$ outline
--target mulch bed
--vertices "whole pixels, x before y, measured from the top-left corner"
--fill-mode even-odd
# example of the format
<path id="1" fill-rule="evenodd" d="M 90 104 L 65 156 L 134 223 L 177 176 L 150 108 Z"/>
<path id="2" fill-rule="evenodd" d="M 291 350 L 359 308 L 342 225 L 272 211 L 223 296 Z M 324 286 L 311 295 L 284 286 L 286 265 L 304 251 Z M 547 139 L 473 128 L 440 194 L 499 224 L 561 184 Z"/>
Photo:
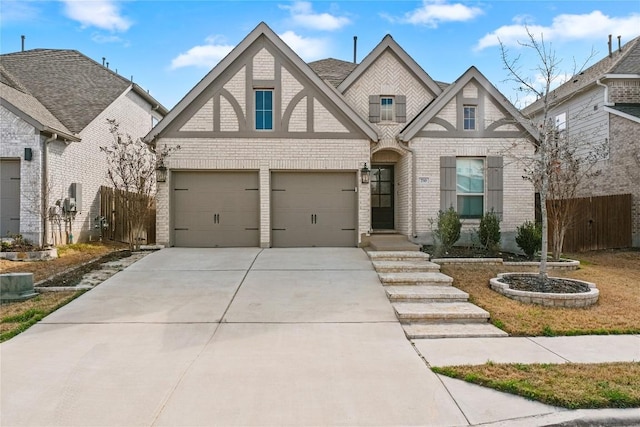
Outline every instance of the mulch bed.
<path id="1" fill-rule="evenodd" d="M 132 253 L 130 250 L 122 250 L 109 253 L 95 260 L 63 272 L 35 285 L 41 287 L 64 287 L 75 286 L 79 284 L 85 274 L 100 269 L 102 264 L 107 262 L 114 261 L 124 258 L 130 257 Z"/>
<path id="2" fill-rule="evenodd" d="M 500 277 L 499 281 L 508 284 L 511 289 L 523 291 L 550 293 L 560 293 L 564 294 L 571 293 L 583 293 L 591 291 L 589 286 L 583 283 L 561 278 L 548 278 L 544 281 L 537 275 L 510 275 Z"/>

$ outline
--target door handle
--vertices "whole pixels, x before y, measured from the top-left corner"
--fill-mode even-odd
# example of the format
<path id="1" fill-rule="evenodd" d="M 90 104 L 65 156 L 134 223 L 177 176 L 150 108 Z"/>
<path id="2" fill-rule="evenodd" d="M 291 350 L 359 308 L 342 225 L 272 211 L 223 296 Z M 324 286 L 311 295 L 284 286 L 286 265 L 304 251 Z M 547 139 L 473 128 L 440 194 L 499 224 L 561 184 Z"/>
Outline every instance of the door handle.
<path id="1" fill-rule="evenodd" d="M 311 214 L 311 223 L 313 224 L 317 224 L 317 214 Z"/>

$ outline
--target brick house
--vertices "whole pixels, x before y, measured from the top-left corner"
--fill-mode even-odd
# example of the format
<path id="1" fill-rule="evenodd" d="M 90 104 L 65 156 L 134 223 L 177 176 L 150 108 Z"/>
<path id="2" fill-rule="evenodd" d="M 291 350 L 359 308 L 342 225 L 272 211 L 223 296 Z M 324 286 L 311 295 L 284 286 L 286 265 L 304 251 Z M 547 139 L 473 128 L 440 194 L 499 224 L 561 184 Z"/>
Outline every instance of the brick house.
<path id="1" fill-rule="evenodd" d="M 98 149 L 112 141 L 106 119 L 115 119 L 121 124 L 120 129 L 134 137 L 142 137 L 166 114 L 167 110 L 139 86 L 74 50 L 35 49 L 0 56 L 0 116 L 2 143 L 0 147 L 1 202 L 0 207 L 0 235 L 21 234 L 32 242 L 57 244 L 89 240 L 100 235 L 95 219 L 99 214 L 99 187 L 107 184 L 105 154 Z M 56 214 L 47 219 L 47 212 Z M 70 214 L 61 216 L 63 209 Z M 63 216 L 72 220 L 64 222 Z"/>
<path id="2" fill-rule="evenodd" d="M 506 149 L 516 143 L 519 154 L 532 153 L 533 131 L 501 93 L 473 66 L 451 85 L 436 82 L 388 35 L 359 65 L 333 59 L 304 63 L 265 23 L 261 23 L 226 57 L 206 75 L 144 139 L 150 143 L 182 147 L 168 159 L 169 178 L 158 186 L 156 241 L 172 246 L 249 246 L 272 247 L 309 246 L 359 246 L 371 232 L 394 231 L 416 242 L 429 242 L 431 235 L 428 219 L 436 217 L 439 210 L 453 206 L 463 215 L 466 231 L 478 227 L 480 215 L 492 208 L 502 216 L 503 246 L 514 248 L 514 229 L 534 216 L 534 194 L 532 186 L 522 179 L 521 167 L 503 158 Z"/>
<path id="3" fill-rule="evenodd" d="M 632 234 L 631 239 L 633 247 L 640 247 L 640 154 L 640 141 L 638 137 L 640 133 L 640 36 L 622 46 L 619 42 L 618 49 L 611 49 L 607 56 L 554 90 L 550 95 L 554 101 L 549 114 L 573 140 L 579 141 L 587 146 L 604 146 L 603 155 L 595 168 L 601 171 L 600 175 L 589 180 L 588 184 L 579 189 L 579 196 L 583 197 L 632 194 Z M 521 111 L 534 122 L 539 121 L 543 111 L 542 100 L 538 100 Z"/>

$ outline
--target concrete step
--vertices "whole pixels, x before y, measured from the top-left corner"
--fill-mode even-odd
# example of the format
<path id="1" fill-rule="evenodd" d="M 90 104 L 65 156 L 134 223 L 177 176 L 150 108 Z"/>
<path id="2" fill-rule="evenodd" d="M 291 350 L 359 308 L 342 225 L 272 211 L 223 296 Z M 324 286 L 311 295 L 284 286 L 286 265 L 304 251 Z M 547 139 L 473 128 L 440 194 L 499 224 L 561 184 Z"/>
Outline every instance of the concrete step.
<path id="1" fill-rule="evenodd" d="M 391 302 L 467 302 L 469 295 L 465 292 L 458 289 L 452 286 L 427 286 L 423 285 L 413 286 L 390 286 L 384 287 L 388 297 Z"/>
<path id="2" fill-rule="evenodd" d="M 372 261 L 373 266 L 378 273 L 388 273 L 395 272 L 399 273 L 406 272 L 406 273 L 413 272 L 436 272 L 440 271 L 440 266 L 429 261 L 419 260 L 411 260 L 409 261 Z"/>
<path id="3" fill-rule="evenodd" d="M 369 249 L 373 251 L 420 251 L 421 246 L 410 242 L 406 235 L 398 234 L 373 234 L 368 238 L 369 244 Z"/>
<path id="4" fill-rule="evenodd" d="M 368 254 L 369 258 L 373 261 L 399 261 L 420 260 L 429 261 L 429 254 L 419 251 L 369 251 Z"/>
<path id="5" fill-rule="evenodd" d="M 409 273 L 378 273 L 381 282 L 385 285 L 394 285 L 398 286 L 405 285 L 434 285 L 438 286 L 447 285 L 451 285 L 453 281 L 451 277 L 439 272 L 413 272 Z"/>
<path id="6" fill-rule="evenodd" d="M 488 323 L 414 323 L 403 325 L 405 333 L 409 339 L 449 338 L 501 337 L 508 337 L 507 333 Z"/>
<path id="7" fill-rule="evenodd" d="M 486 323 L 490 316 L 488 312 L 473 304 L 466 302 L 432 303 L 398 302 L 392 304 L 401 323 L 416 323 L 421 322 L 430 323 Z"/>

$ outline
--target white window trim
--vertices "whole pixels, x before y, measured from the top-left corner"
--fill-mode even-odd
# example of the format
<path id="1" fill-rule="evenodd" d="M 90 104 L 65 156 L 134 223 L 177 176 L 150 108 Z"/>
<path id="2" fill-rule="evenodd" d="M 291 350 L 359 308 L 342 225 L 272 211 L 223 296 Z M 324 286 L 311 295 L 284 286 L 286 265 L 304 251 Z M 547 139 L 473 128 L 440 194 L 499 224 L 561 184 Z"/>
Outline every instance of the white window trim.
<path id="1" fill-rule="evenodd" d="M 395 97 L 388 95 L 380 95 L 380 122 L 387 123 L 394 122 L 396 118 L 396 114 L 395 110 L 396 108 Z M 385 111 L 385 108 L 390 109 L 391 115 L 391 119 L 383 118 L 383 111 Z M 392 104 L 389 106 L 383 106 L 383 100 L 390 99 Z"/>
<path id="2" fill-rule="evenodd" d="M 478 117 L 478 107 L 477 105 L 469 104 L 465 104 L 462 109 L 462 113 L 463 115 L 462 119 L 463 125 L 463 130 L 466 131 L 474 131 L 478 129 L 477 123 Z M 473 108 L 474 113 L 473 122 L 473 128 L 466 128 L 466 123 L 467 119 L 465 116 L 465 109 L 467 108 Z"/>

